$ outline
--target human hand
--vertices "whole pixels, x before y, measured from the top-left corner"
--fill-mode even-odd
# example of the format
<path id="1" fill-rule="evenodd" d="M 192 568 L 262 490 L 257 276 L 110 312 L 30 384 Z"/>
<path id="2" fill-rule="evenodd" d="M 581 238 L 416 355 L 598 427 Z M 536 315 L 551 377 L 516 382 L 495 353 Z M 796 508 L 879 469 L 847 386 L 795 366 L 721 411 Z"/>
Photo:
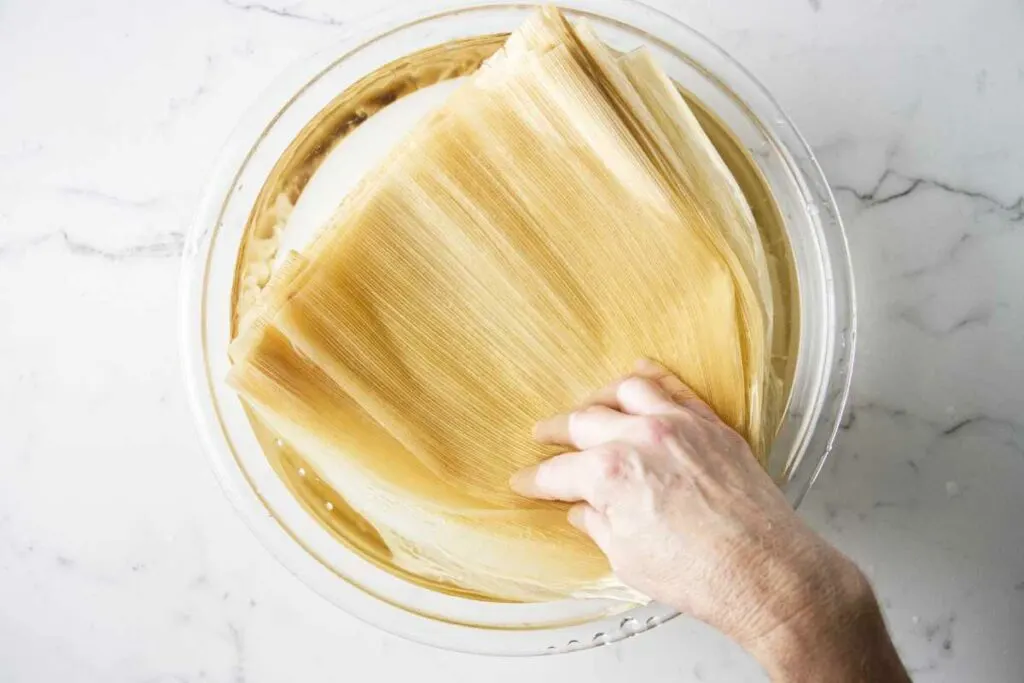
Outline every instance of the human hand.
<path id="1" fill-rule="evenodd" d="M 522 496 L 576 502 L 570 511 L 570 522 L 589 535 L 607 556 L 617 577 L 646 595 L 715 626 L 752 652 L 769 670 L 794 681 L 792 648 L 808 637 L 821 650 L 827 634 L 838 629 L 832 646 L 842 648 L 849 635 L 839 627 L 862 619 L 876 604 L 866 581 L 855 565 L 812 532 L 796 515 L 780 491 L 753 456 L 747 443 L 674 375 L 652 361 L 640 361 L 633 375 L 603 388 L 576 411 L 541 421 L 534 431 L 538 441 L 576 449 L 513 475 L 511 486 Z M 877 621 L 885 642 L 889 643 L 879 613 Z M 804 656 L 797 670 L 811 671 Z M 833 681 L 838 670 L 828 663 Z"/>

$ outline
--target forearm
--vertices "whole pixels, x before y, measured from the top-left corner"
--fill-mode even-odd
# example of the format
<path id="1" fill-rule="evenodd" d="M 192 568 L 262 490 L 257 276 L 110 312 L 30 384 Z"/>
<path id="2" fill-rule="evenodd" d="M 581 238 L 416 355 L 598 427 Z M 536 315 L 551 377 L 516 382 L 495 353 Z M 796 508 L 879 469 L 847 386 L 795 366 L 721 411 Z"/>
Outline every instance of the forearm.
<path id="1" fill-rule="evenodd" d="M 796 683 L 826 681 L 841 683 L 909 683 L 910 679 L 901 663 L 887 631 L 878 603 L 868 583 L 852 564 L 842 570 L 846 573 L 843 590 L 783 624 L 748 647 L 776 683 Z"/>
<path id="2" fill-rule="evenodd" d="M 723 423 L 675 376 L 650 361 L 641 361 L 636 374 L 609 385 L 579 410 L 537 423 L 534 434 L 539 441 L 571 450 L 517 474 L 510 483 L 519 495 L 576 503 L 569 521 L 589 535 L 607 556 L 618 578 L 639 591 L 707 623 L 731 637 L 758 659 L 777 683 L 910 683 L 886 631 L 878 604 L 865 577 L 854 564 L 804 525 L 774 482 L 759 465 L 742 437 Z"/>

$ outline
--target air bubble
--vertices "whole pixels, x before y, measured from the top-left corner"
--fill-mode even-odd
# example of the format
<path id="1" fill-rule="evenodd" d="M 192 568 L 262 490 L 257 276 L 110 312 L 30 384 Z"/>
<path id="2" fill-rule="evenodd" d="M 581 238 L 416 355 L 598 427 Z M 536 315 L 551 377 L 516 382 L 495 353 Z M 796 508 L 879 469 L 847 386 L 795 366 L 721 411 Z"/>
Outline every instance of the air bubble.
<path id="1" fill-rule="evenodd" d="M 333 503 L 329 501 L 325 503 L 325 506 L 328 511 L 333 511 L 334 507 Z"/>
<path id="2" fill-rule="evenodd" d="M 306 472 L 304 468 L 300 467 L 301 468 L 298 468 L 297 472 L 300 477 L 304 477 L 306 476 Z"/>

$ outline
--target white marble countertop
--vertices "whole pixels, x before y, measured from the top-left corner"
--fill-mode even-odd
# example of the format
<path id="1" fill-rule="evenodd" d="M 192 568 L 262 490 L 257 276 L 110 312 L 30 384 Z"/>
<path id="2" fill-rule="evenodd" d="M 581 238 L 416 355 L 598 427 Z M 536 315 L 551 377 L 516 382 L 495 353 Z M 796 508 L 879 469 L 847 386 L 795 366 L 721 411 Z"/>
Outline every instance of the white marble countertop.
<path id="1" fill-rule="evenodd" d="M 294 60 L 337 39 L 350 19 L 373 5 L 342 0 L 183 0 L 179 2 L 12 0 L 0 4 L 0 467 L 0 677 L 1 681 L 263 681 L 348 679 L 458 681 L 607 681 L 760 680 L 759 670 L 741 651 L 708 629 L 681 619 L 626 643 L 553 658 L 502 660 L 437 651 L 377 632 L 327 604 L 276 563 L 246 529 L 218 488 L 193 429 L 177 358 L 176 297 L 182 240 L 214 158 L 235 122 L 271 78 Z M 839 446 L 802 511 L 810 523 L 863 565 L 876 584 L 901 653 L 919 681 L 1024 681 L 1024 189 L 1024 6 L 1017 0 L 749 0 L 657 3 L 714 38 L 758 75 L 792 115 L 819 155 L 846 218 L 858 285 L 860 329 L 853 407 Z"/>

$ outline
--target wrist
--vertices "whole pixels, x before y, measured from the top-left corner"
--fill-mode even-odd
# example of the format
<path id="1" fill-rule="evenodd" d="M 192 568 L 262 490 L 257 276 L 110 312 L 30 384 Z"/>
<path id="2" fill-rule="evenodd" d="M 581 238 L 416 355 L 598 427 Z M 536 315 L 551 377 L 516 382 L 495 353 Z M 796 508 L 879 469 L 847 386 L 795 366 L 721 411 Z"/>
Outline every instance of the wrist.
<path id="1" fill-rule="evenodd" d="M 844 631 L 863 618 L 864 614 L 876 609 L 875 599 L 869 585 L 857 568 L 843 563 L 835 569 L 836 582 L 828 587 L 819 586 L 803 588 L 800 596 L 792 600 L 801 606 L 777 622 L 770 629 L 743 645 L 770 673 L 788 671 L 796 665 L 805 667 L 823 650 L 831 650 L 837 647 Z"/>
<path id="2" fill-rule="evenodd" d="M 826 587 L 819 585 L 811 588 L 805 607 L 745 646 L 764 667 L 773 681 L 799 682 L 828 680 L 840 682 L 869 681 L 884 683 L 909 680 L 889 638 L 879 606 L 868 581 L 856 566 L 841 555 L 832 568 L 832 580 Z"/>

